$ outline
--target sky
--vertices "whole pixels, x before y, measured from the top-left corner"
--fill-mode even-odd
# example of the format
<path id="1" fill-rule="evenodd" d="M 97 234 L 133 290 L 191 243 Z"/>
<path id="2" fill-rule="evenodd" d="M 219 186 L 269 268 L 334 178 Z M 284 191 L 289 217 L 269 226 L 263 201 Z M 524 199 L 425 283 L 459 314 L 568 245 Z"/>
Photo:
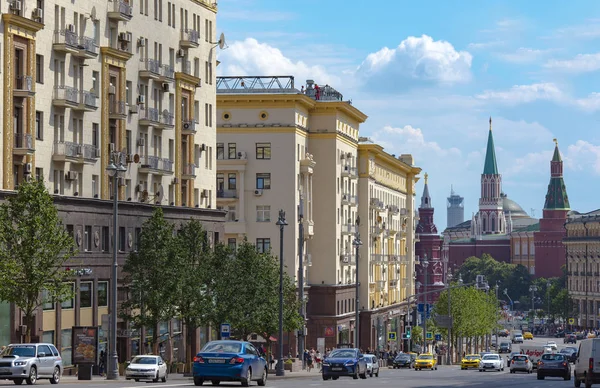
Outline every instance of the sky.
<path id="1" fill-rule="evenodd" d="M 360 134 L 382 145 L 390 154 L 412 153 L 416 164 L 429 174 L 429 188 L 435 210 L 435 221 L 440 231 L 446 227 L 446 201 L 451 189 L 465 198 L 465 216 L 468 220 L 477 211 L 490 117 L 492 122 L 498 167 L 503 179 L 503 191 L 536 218 L 541 217 L 550 175 L 550 162 L 556 137 L 564 162 L 564 177 L 572 210 L 587 212 L 600 208 L 600 200 L 594 194 L 600 187 L 600 1 L 476 1 L 302 0 L 220 0 L 216 30 L 225 34 L 228 47 L 219 53 L 218 75 L 294 75 L 297 89 L 308 79 L 333 86 L 370 118 L 360 126 Z M 417 205 L 423 190 L 422 178 L 417 185 Z"/>

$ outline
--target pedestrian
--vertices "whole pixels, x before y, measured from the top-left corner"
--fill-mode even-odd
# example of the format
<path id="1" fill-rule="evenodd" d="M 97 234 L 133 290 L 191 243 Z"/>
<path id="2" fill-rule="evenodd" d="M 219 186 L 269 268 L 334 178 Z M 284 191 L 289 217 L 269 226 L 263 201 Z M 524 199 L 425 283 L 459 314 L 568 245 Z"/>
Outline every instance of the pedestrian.
<path id="1" fill-rule="evenodd" d="M 310 353 L 308 349 L 306 349 L 304 353 L 304 359 L 306 363 L 308 373 L 309 372 L 310 372 L 313 366 L 313 360 Z"/>
<path id="2" fill-rule="evenodd" d="M 103 349 L 100 353 L 99 362 L 99 374 L 100 376 L 104 376 L 105 362 L 105 353 Z"/>
<path id="3" fill-rule="evenodd" d="M 320 350 L 317 350 L 315 356 L 315 361 L 318 371 L 321 372 L 322 364 L 321 366 L 322 361 L 322 357 L 319 351 Z"/>

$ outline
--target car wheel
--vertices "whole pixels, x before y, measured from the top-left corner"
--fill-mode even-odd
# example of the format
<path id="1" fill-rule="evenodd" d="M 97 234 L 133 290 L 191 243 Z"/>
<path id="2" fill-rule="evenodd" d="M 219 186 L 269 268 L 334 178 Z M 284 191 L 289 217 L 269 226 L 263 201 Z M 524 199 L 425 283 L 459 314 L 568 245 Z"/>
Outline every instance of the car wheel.
<path id="1" fill-rule="evenodd" d="M 332 380 L 336 380 L 340 377 L 338 376 L 334 376 L 333 375 Z"/>
<path id="2" fill-rule="evenodd" d="M 375 374 L 376 377 L 379 377 L 379 370 L 377 370 L 377 372 Z"/>
<path id="3" fill-rule="evenodd" d="M 565 374 L 564 379 L 566 381 L 570 380 L 571 379 L 571 375 L 569 374 Z"/>
<path id="4" fill-rule="evenodd" d="M 141 380 L 137 379 L 134 379 L 135 382 L 139 382 Z"/>
<path id="5" fill-rule="evenodd" d="M 574 386 L 577 388 L 579 388 L 581 384 L 581 380 L 577 379 L 576 373 L 574 373 Z"/>
<path id="6" fill-rule="evenodd" d="M 198 377 L 194 377 L 194 385 L 197 386 L 202 386 L 204 382 L 203 379 L 202 379 Z"/>
<path id="7" fill-rule="evenodd" d="M 212 380 L 211 382 L 213 386 L 216 386 L 220 384 L 220 381 L 218 380 Z"/>
<path id="8" fill-rule="evenodd" d="M 252 379 L 252 372 L 250 368 L 248 368 L 245 378 L 243 378 L 241 382 L 242 386 L 247 387 L 248 387 Z"/>
<path id="9" fill-rule="evenodd" d="M 153 379 L 153 383 L 154 381 L 155 383 L 159 381 L 159 373 L 157 370 L 156 375 L 157 376 Z"/>
<path id="10" fill-rule="evenodd" d="M 259 386 L 264 386 L 266 385 L 268 373 L 267 368 L 265 368 L 261 377 L 257 382 Z"/>
<path id="11" fill-rule="evenodd" d="M 162 382 L 165 383 L 167 382 L 167 373 L 165 370 L 165 373 L 163 377 L 161 379 Z"/>
<path id="12" fill-rule="evenodd" d="M 31 366 L 28 379 L 27 377 L 26 379 L 26 383 L 29 385 L 32 385 L 36 383 L 37 379 L 37 370 L 35 366 Z"/>
<path id="13" fill-rule="evenodd" d="M 15 385 L 21 385 L 23 383 L 23 379 L 15 379 L 14 382 Z"/>
<path id="14" fill-rule="evenodd" d="M 50 379 L 50 383 L 53 384 L 58 384 L 60 381 L 61 376 L 60 369 L 59 367 L 55 367 L 54 372 L 51 378 Z"/>
<path id="15" fill-rule="evenodd" d="M 541 375 L 538 373 L 537 375 L 537 379 L 540 380 L 544 380 L 545 376 Z"/>

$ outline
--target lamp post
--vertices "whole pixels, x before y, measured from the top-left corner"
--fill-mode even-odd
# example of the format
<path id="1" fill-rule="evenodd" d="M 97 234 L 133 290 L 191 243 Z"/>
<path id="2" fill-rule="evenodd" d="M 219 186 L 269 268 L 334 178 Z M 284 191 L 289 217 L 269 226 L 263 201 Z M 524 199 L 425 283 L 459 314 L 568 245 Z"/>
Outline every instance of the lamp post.
<path id="1" fill-rule="evenodd" d="M 586 240 L 585 249 L 585 268 L 583 272 L 585 277 L 584 281 L 585 287 L 585 316 L 584 329 L 588 329 L 589 313 L 589 309 L 588 294 L 589 290 L 588 277 L 588 243 Z M 587 221 L 583 221 L 583 225 L 585 229 L 585 237 L 588 238 L 588 232 Z"/>
<path id="2" fill-rule="evenodd" d="M 112 178 L 113 192 L 113 262 L 111 276 L 110 309 L 110 318 L 109 349 L 110 353 L 107 371 L 107 380 L 119 380 L 118 365 L 117 342 L 117 302 L 118 260 L 117 262 L 118 242 L 118 178 L 127 171 L 121 160 L 121 152 L 116 152 L 111 155 L 111 162 L 106 168 L 107 174 Z"/>
<path id="3" fill-rule="evenodd" d="M 278 351 L 278 359 L 276 367 L 276 376 L 285 376 L 283 361 L 283 295 L 283 272 L 284 264 L 283 255 L 284 249 L 283 244 L 284 228 L 287 224 L 285 217 L 285 212 L 282 208 L 279 212 L 279 217 L 276 223 L 280 229 L 280 253 L 279 257 L 280 261 L 279 286 L 279 310 Z"/>
<path id="4" fill-rule="evenodd" d="M 532 284 L 529 288 L 529 290 L 531 293 L 532 313 L 532 330 L 535 326 L 535 292 L 539 291 L 538 290 L 537 286 L 533 285 Z"/>
<path id="5" fill-rule="evenodd" d="M 511 311 L 513 311 L 513 302 L 509 295 L 508 294 L 507 289 L 506 287 L 503 291 L 504 295 L 507 296 L 510 302 L 511 306 Z"/>
<path id="6" fill-rule="evenodd" d="M 547 300 L 547 315 L 548 319 L 547 319 L 549 322 L 550 314 L 550 280 L 547 280 L 546 286 Z M 546 325 L 548 325 L 548 322 L 546 322 Z"/>
<path id="7" fill-rule="evenodd" d="M 495 286 L 496 298 L 496 313 L 495 332 L 495 343 L 496 345 L 495 348 L 497 352 L 499 348 L 498 347 L 498 294 L 499 286 L 498 281 Z"/>
<path id="8" fill-rule="evenodd" d="M 299 245 L 298 293 L 298 297 L 300 302 L 300 309 L 299 313 L 302 320 L 302 326 L 298 334 L 298 354 L 302 356 L 304 354 L 305 344 L 305 316 L 304 293 L 304 268 L 303 264 L 304 258 L 304 237 L 303 214 L 303 196 L 300 194 L 298 210 L 298 219 L 299 235 L 298 239 Z M 303 356 L 302 357 L 303 370 L 306 368 L 306 361 Z"/>
<path id="9" fill-rule="evenodd" d="M 352 243 L 355 249 L 355 259 L 356 265 L 355 278 L 355 304 L 356 302 L 355 309 L 354 337 L 355 347 L 360 348 L 359 339 L 360 339 L 359 330 L 360 326 L 359 322 L 360 316 L 360 292 L 359 269 L 359 247 L 363 244 L 360 238 L 359 228 L 360 224 L 360 217 L 357 217 L 355 222 L 356 228 L 355 234 L 355 238 Z"/>
<path id="10" fill-rule="evenodd" d="M 427 303 L 427 288 L 428 276 L 427 269 L 429 263 L 427 259 L 427 255 L 425 252 L 424 258 L 421 264 L 424 272 L 424 282 L 423 286 L 424 292 L 424 300 L 423 319 L 422 323 L 423 333 L 423 350 L 421 351 L 427 352 L 427 344 L 426 333 L 427 325 L 426 327 L 427 311 L 428 306 Z"/>

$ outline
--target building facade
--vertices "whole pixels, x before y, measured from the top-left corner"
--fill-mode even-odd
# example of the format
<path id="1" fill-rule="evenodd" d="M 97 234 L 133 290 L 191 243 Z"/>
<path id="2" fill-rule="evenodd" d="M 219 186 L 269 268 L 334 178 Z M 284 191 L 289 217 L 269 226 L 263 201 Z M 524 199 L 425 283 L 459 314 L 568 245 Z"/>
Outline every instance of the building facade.
<path id="1" fill-rule="evenodd" d="M 202 221 L 214 240 L 220 239 L 224 212 L 216 210 L 216 192 L 215 67 L 216 3 L 204 0 L 140 1 L 124 0 L 75 2 L 63 0 L 43 1 L 23 0 L 2 3 L 2 29 L 4 45 L 0 53 L 4 64 L 1 88 L 3 93 L 2 144 L 4 162 L 0 166 L 0 188 L 9 192 L 31 176 L 44 181 L 58 206 L 60 215 L 75 239 L 81 253 L 70 263 L 92 271 L 81 271 L 75 283 L 77 298 L 63 306 L 45 307 L 38 316 L 35 338 L 56 343 L 65 355 L 69 355 L 67 331 L 76 324 L 99 324 L 108 311 L 104 303 L 108 291 L 112 229 L 111 210 L 114 188 L 105 168 L 112 162 L 122 162 L 128 170 L 118 181 L 118 200 L 122 201 L 119 234 L 119 261 L 123 261 L 133 246 L 141 225 L 154 206 L 164 206 L 166 215 L 174 221 L 195 217 Z M 140 349 L 138 333 L 120 322 L 119 354 L 122 360 Z M 11 308 L 10 319 L 2 313 L 0 320 L 9 319 L 11 341 L 18 340 L 19 312 Z M 168 322 L 155 330 L 179 332 L 181 327 Z M 126 297 L 125 284 L 121 286 L 119 300 Z"/>
<path id="2" fill-rule="evenodd" d="M 449 197 L 447 197 L 447 228 L 453 227 L 460 224 L 464 222 L 464 197 L 461 196 L 455 193 L 453 189 L 451 189 L 451 193 Z"/>

